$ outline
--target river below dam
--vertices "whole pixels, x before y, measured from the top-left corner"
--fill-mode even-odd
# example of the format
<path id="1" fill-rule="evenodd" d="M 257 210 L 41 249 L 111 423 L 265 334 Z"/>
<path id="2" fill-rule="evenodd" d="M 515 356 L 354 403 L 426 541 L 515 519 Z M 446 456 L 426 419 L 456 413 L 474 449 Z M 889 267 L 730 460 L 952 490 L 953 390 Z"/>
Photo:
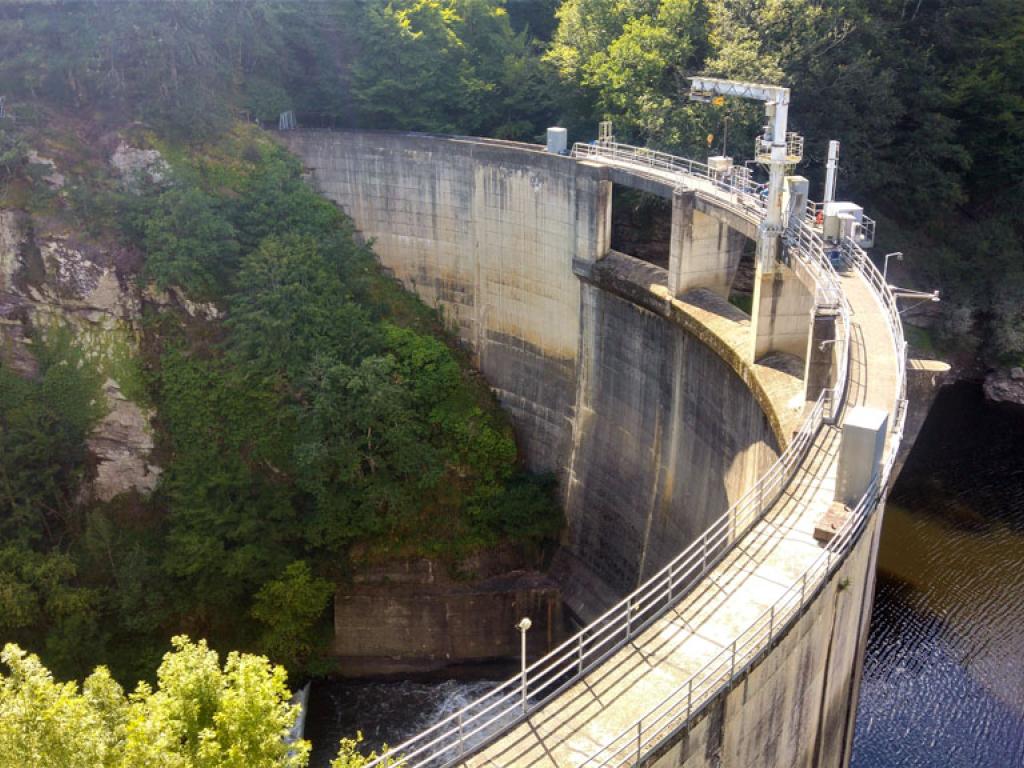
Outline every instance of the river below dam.
<path id="1" fill-rule="evenodd" d="M 853 768 L 1016 768 L 1024 765 L 1024 408 L 986 402 L 978 384 L 961 383 L 943 389 L 890 496 L 882 536 L 877 587 L 854 742 Z M 339 738 L 362 730 L 368 747 L 398 743 L 496 685 L 488 680 L 450 681 L 436 682 L 343 683 L 323 681 L 314 685 L 307 735 L 314 743 L 313 768 L 328 768 Z"/>

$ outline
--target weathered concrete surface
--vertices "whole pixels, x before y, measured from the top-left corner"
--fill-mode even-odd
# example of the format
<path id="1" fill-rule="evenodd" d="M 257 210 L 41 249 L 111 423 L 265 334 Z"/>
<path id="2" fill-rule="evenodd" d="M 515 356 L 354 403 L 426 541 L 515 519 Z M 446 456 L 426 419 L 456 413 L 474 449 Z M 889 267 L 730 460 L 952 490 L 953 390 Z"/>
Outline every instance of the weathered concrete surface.
<path id="1" fill-rule="evenodd" d="M 672 199 L 672 235 L 669 268 L 669 290 L 675 297 L 693 289 L 705 288 L 727 300 L 747 239 L 743 233 L 732 228 L 723 219 L 710 216 L 696 209 L 696 193 L 692 190 L 676 189 Z"/>
<path id="2" fill-rule="evenodd" d="M 560 590 L 554 581 L 540 572 L 515 569 L 523 559 L 509 552 L 488 552 L 459 567 L 473 571 L 473 578 L 454 578 L 444 563 L 430 559 L 400 560 L 379 567 L 361 568 L 354 584 L 338 589 L 334 603 L 334 648 L 341 676 L 362 676 L 420 673 L 459 663 L 483 662 L 513 658 L 519 654 L 519 636 L 514 628 L 519 619 L 529 615 L 535 624 L 528 636 L 528 653 L 538 656 L 548 652 L 561 640 L 564 625 Z"/>
<path id="3" fill-rule="evenodd" d="M 635 721 L 697 673 L 695 706 L 704 708 L 688 731 L 669 736 L 661 749 L 646 756 L 645 762 L 662 768 L 841 767 L 848 764 L 856 704 L 856 686 L 870 615 L 881 512 L 874 513 L 837 571 L 774 647 L 732 688 L 707 698 L 728 675 L 728 665 L 707 667 L 788 591 L 822 552 L 813 536 L 814 524 L 834 499 L 839 446 L 839 429 L 823 427 L 801 469 L 773 509 L 687 598 L 579 683 L 528 720 L 466 762 L 473 766 L 568 766 L 633 763 L 636 740 Z M 858 275 L 841 278 L 854 313 L 849 402 L 887 409 L 894 404 L 896 364 L 892 340 L 873 294 Z"/>
<path id="4" fill-rule="evenodd" d="M 755 336 L 753 354 L 755 361 L 774 352 L 783 352 L 806 360 L 809 329 L 814 307 L 814 291 L 808 287 L 814 284 L 800 264 L 794 263 L 791 267 L 777 263 L 771 272 L 764 272 L 759 268 L 755 277 L 752 314 Z"/>
<path id="5" fill-rule="evenodd" d="M 405 134 L 312 132 L 283 135 L 283 139 L 303 160 L 320 191 L 343 206 L 386 267 L 428 303 L 437 307 L 473 352 L 479 366 L 513 420 L 530 466 L 559 475 L 569 524 L 566 542 L 572 556 L 557 565 L 569 604 L 581 618 L 608 607 L 612 595 L 622 595 L 698 534 L 745 490 L 788 438 L 780 414 L 788 407 L 750 393 L 748 365 L 735 347 L 743 333 L 724 344 L 691 313 L 685 323 L 667 322 L 669 312 L 651 312 L 630 295 L 617 294 L 594 282 L 580 283 L 609 252 L 611 184 L 609 168 L 506 143 Z M 665 270 L 654 276 L 667 289 Z M 781 372 L 788 384 L 797 380 Z"/>

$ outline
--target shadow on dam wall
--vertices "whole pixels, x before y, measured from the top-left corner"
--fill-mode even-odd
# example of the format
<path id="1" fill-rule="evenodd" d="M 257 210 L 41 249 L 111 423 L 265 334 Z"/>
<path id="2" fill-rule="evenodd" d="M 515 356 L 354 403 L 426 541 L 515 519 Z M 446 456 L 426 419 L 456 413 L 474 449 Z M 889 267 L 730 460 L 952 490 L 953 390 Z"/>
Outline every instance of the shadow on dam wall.
<path id="1" fill-rule="evenodd" d="M 596 266 L 610 248 L 611 185 L 605 168 L 528 146 L 483 140 L 376 132 L 294 132 L 280 137 L 306 166 L 312 184 L 351 215 L 358 231 L 373 242 L 379 262 L 428 304 L 438 308 L 467 347 L 513 421 L 529 467 L 558 475 L 568 526 L 552 569 L 568 609 L 580 620 L 592 619 L 692 542 L 772 464 L 785 438 L 765 414 L 770 405 L 749 388 L 735 363 L 677 322 L 605 283 Z"/>

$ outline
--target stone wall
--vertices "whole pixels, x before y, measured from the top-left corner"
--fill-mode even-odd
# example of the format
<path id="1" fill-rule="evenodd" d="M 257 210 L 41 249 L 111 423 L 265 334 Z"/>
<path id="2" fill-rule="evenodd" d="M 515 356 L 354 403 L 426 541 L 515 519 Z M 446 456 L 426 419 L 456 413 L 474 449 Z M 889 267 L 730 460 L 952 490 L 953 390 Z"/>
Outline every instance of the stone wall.
<path id="1" fill-rule="evenodd" d="M 474 578 L 455 578 L 444 563 L 429 559 L 399 560 L 377 568 L 361 568 L 354 584 L 337 592 L 334 604 L 334 650 L 340 675 L 357 677 L 421 673 L 456 664 L 490 662 L 518 657 L 520 638 L 515 626 L 521 617 L 530 616 L 534 625 L 528 634 L 528 652 L 533 659 L 553 649 L 563 636 L 562 600 L 557 584 L 539 572 L 514 569 L 522 559 L 512 553 L 492 551 L 476 557 L 474 563 L 460 565 L 473 571 Z"/>

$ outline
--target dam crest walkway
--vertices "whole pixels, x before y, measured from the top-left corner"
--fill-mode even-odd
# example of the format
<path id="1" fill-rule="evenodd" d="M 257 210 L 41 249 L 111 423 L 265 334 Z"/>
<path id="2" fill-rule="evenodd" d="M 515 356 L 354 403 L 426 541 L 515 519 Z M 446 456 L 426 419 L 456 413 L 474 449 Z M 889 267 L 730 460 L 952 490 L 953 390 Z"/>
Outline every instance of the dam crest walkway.
<path id="1" fill-rule="evenodd" d="M 902 433 L 905 410 L 905 347 L 894 297 L 862 248 L 846 237 L 835 248 L 823 240 L 810 207 L 807 216 L 791 223 L 783 239 L 790 258 L 800 259 L 815 277 L 819 300 L 839 307 L 838 368 L 834 386 L 804 408 L 803 420 L 776 464 L 695 543 L 605 615 L 528 668 L 525 692 L 518 676 L 369 765 L 451 765 L 552 768 L 631 765 L 658 751 L 705 712 L 710 703 L 765 657 L 828 582 L 863 531 L 867 520 L 881 506 Z M 888 413 L 888 430 L 882 470 L 831 541 L 823 546 L 813 535 L 816 523 L 829 511 L 835 497 L 842 425 L 855 405 Z M 574 156 L 691 189 L 707 201 L 759 225 L 765 216 L 759 190 L 729 188 L 702 164 L 633 147 L 606 145 L 576 145 Z"/>

